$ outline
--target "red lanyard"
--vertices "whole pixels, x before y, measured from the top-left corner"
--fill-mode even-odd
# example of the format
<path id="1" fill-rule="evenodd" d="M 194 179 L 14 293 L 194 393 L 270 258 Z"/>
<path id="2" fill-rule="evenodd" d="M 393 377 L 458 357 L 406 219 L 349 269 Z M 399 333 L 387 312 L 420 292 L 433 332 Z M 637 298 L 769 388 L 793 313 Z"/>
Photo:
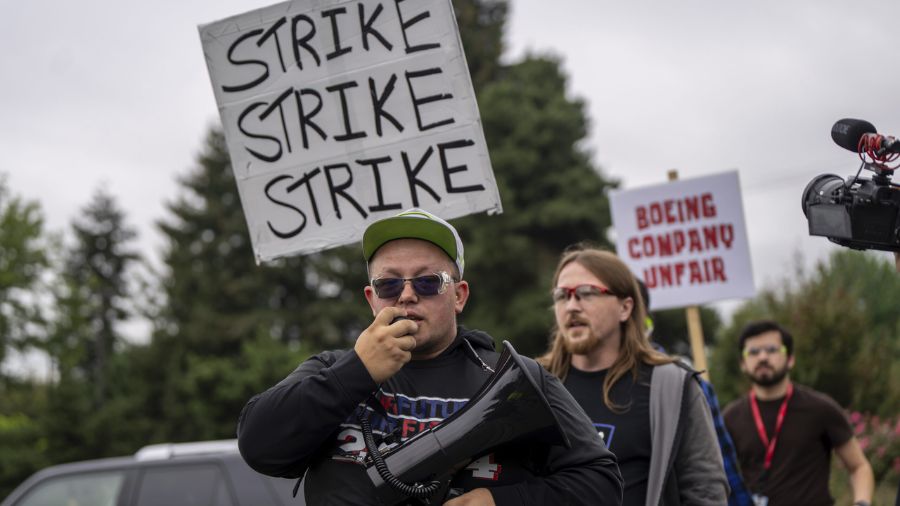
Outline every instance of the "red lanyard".
<path id="1" fill-rule="evenodd" d="M 766 447 L 766 451 L 764 463 L 764 469 L 768 470 L 771 466 L 777 439 L 783 424 L 786 415 L 788 404 L 793 394 L 793 384 L 788 384 L 786 396 L 780 406 L 772 439 L 770 441 L 767 435 L 759 409 L 755 393 L 751 389 L 750 396 L 750 402 L 758 434 L 762 443 Z"/>

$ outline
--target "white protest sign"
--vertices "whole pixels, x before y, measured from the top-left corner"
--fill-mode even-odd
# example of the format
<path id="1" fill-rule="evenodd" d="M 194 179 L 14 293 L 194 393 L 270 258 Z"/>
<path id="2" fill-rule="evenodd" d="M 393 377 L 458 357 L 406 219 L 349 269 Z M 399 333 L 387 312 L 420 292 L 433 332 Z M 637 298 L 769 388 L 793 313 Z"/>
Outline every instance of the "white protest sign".
<path id="1" fill-rule="evenodd" d="M 647 286 L 653 310 L 697 305 L 732 298 L 752 297 L 755 293 L 738 175 L 735 171 L 711 176 L 687 179 L 629 190 L 612 191 L 610 196 L 613 226 L 615 230 L 618 255 Z"/>
<path id="2" fill-rule="evenodd" d="M 482 210 L 498 214 L 502 209 L 450 0 L 302 0 L 277 4 L 199 27 L 200 36 L 257 262 L 287 255 L 307 253 L 358 241 L 367 223 L 411 207 L 421 207 L 447 220 Z"/>

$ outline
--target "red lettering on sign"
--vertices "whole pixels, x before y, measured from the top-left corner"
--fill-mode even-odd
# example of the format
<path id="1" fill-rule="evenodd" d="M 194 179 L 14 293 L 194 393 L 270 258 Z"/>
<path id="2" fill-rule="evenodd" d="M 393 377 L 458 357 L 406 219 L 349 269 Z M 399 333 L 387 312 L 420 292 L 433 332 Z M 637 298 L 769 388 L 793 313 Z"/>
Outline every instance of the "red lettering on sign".
<path id="1" fill-rule="evenodd" d="M 643 280 L 649 289 L 676 287 L 688 285 L 704 285 L 728 282 L 724 261 L 719 255 L 710 258 L 670 263 L 655 264 L 643 269 Z"/>
<path id="2" fill-rule="evenodd" d="M 677 224 L 698 221 L 702 219 L 709 219 L 717 217 L 717 211 L 712 193 L 703 193 L 703 194 L 674 199 L 668 199 L 639 206 L 635 210 L 638 230 L 642 230 L 652 226 Z"/>

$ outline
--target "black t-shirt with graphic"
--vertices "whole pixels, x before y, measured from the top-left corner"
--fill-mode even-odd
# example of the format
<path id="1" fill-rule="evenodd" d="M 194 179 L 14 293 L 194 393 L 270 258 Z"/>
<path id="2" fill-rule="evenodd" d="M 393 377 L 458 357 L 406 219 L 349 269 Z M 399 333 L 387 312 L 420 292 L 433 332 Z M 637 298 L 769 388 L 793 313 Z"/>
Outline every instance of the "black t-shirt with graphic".
<path id="1" fill-rule="evenodd" d="M 616 455 L 625 485 L 623 505 L 641 505 L 645 503 L 651 453 L 651 440 L 649 410 L 650 384 L 653 366 L 641 364 L 636 382 L 632 373 L 627 373 L 614 384 L 610 392 L 610 397 L 613 403 L 624 409 L 612 410 L 603 402 L 603 383 L 609 370 L 587 372 L 571 367 L 564 384 L 587 414 L 611 451 Z"/>

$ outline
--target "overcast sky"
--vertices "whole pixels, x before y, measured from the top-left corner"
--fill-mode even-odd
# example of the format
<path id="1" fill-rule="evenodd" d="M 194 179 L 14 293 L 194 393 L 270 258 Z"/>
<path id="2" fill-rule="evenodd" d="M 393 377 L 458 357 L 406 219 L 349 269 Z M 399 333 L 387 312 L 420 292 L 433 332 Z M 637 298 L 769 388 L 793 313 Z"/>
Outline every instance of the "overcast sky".
<path id="1" fill-rule="evenodd" d="M 828 135 L 834 121 L 846 117 L 868 119 L 883 133 L 900 136 L 900 30 L 900 1 L 823 2 L 818 0 L 731 2 L 711 1 L 663 2 L 512 0 L 506 39 L 506 61 L 516 61 L 526 52 L 555 54 L 563 60 L 572 96 L 586 100 L 592 128 L 585 145 L 604 172 L 621 180 L 625 189 L 665 181 L 667 170 L 677 168 L 682 178 L 739 170 L 756 286 L 769 286 L 790 273 L 798 250 L 809 263 L 837 247 L 825 239 L 808 237 L 799 199 L 806 184 L 818 173 L 852 174 L 858 165 L 855 155 L 836 146 Z M 0 82 L 0 172 L 7 173 L 13 192 L 42 203 L 50 230 L 63 230 L 101 184 L 115 195 L 140 233 L 145 254 L 157 260 L 161 241 L 152 223 L 166 215 L 164 204 L 177 196 L 176 178 L 193 166 L 208 128 L 219 120 L 196 26 L 270 4 L 251 0 L 163 0 L 152 2 L 28 0 L 0 2 L 0 38 L 3 67 Z"/>

